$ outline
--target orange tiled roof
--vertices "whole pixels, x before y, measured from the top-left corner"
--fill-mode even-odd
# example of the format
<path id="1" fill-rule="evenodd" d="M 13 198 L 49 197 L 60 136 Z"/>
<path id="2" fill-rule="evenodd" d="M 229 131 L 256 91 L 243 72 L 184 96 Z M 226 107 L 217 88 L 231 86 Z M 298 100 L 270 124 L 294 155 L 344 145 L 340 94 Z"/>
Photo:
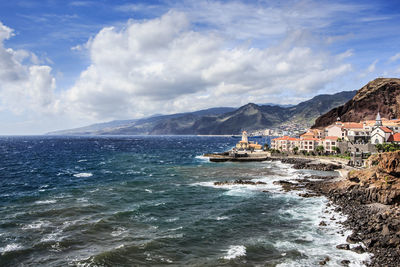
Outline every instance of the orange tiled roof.
<path id="1" fill-rule="evenodd" d="M 287 136 L 282 136 L 284 137 L 281 137 L 273 139 L 274 140 L 278 141 L 279 140 L 284 140 L 295 141 L 299 141 L 299 139 Z"/>
<path id="2" fill-rule="evenodd" d="M 315 138 L 305 138 L 301 140 L 308 141 L 318 141 L 321 139 Z"/>
<path id="3" fill-rule="evenodd" d="M 327 136 L 323 139 L 336 140 L 339 138 L 335 136 Z"/>
<path id="4" fill-rule="evenodd" d="M 392 130 L 386 127 L 379 127 L 386 133 L 391 133 L 392 131 Z"/>
<path id="5" fill-rule="evenodd" d="M 363 124 L 361 123 L 349 122 L 345 122 L 347 123 L 343 123 L 343 128 L 363 128 Z"/>
<path id="6" fill-rule="evenodd" d="M 388 139 L 389 142 L 400 142 L 400 133 L 396 133 L 396 134 L 390 136 Z"/>

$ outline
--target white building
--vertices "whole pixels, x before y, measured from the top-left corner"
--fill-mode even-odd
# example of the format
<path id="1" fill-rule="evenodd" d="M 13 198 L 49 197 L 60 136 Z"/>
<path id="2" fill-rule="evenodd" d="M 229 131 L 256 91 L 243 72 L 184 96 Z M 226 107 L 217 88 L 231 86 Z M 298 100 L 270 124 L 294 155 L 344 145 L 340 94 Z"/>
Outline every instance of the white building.
<path id="1" fill-rule="evenodd" d="M 374 144 L 382 144 L 387 142 L 389 138 L 393 133 L 393 131 L 387 127 L 383 126 L 382 125 L 382 121 L 379 112 L 378 113 L 376 117 L 376 122 L 371 133 L 371 143 Z"/>

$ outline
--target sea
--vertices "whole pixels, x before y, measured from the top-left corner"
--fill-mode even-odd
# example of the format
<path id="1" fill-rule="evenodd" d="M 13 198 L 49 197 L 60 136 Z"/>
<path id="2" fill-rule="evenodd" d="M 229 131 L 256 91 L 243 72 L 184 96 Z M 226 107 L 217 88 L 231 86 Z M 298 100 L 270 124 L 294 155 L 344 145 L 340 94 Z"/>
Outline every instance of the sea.
<path id="1" fill-rule="evenodd" d="M 236 163 L 232 162 L 214 163 L 203 157 L 204 153 L 225 151 L 233 147 L 239 139 L 229 137 L 185 136 L 11 136 L 0 137 L 0 266 L 244 266 L 317 266 L 326 258 L 326 266 L 338 266 L 342 260 L 350 260 L 350 266 L 361 266 L 370 259 L 370 255 L 337 249 L 336 245 L 344 243 L 351 231 L 340 225 L 346 218 L 337 212 L 325 197 L 301 198 L 298 191 L 285 192 L 273 181 L 301 179 L 311 175 L 339 175 L 334 172 L 323 172 L 293 169 L 291 165 L 276 161 L 272 162 Z M 236 185 L 214 186 L 215 181 L 232 181 L 238 179 L 266 182 L 260 185 Z M 321 221 L 326 222 L 327 226 L 319 226 Z"/>

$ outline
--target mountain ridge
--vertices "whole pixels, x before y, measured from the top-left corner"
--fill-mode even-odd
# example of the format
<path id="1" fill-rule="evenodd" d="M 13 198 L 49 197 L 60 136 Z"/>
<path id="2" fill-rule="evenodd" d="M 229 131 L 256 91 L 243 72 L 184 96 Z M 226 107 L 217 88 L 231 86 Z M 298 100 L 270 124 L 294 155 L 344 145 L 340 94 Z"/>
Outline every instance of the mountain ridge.
<path id="1" fill-rule="evenodd" d="M 231 108 L 227 107 L 217 108 L 213 108 L 199 111 L 157 116 L 134 120 L 113 121 L 100 124 L 108 127 L 100 128 L 99 124 L 73 129 L 47 133 L 51 135 L 190 135 L 194 134 L 207 135 L 238 134 L 243 130 L 253 130 L 262 129 L 279 126 L 283 123 L 300 123 L 306 126 L 311 126 L 314 119 L 332 108 L 344 103 L 355 95 L 356 91 L 344 91 L 332 95 L 326 94 L 318 95 L 309 100 L 305 101 L 293 106 L 285 107 L 278 105 L 258 105 L 254 103 L 249 103 L 238 108 Z M 89 131 L 92 126 L 93 130 Z"/>

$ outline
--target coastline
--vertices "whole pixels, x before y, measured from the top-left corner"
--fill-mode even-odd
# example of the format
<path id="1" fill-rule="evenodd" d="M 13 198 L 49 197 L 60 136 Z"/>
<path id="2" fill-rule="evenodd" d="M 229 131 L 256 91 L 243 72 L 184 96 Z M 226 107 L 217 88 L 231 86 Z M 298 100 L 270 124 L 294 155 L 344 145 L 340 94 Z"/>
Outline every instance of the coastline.
<path id="1" fill-rule="evenodd" d="M 400 209 L 398 204 L 383 204 L 378 201 L 374 202 L 365 201 L 365 191 L 359 190 L 359 186 L 349 182 L 348 177 L 349 172 L 360 169 L 347 166 L 340 160 L 332 159 L 312 159 L 305 157 L 274 157 L 274 160 L 279 160 L 283 162 L 295 164 L 298 160 L 306 169 L 309 165 L 303 163 L 306 162 L 321 166 L 324 164 L 335 164 L 341 167 L 334 170 L 340 174 L 337 178 L 329 179 L 322 179 L 318 181 L 305 180 L 297 184 L 282 184 L 285 190 L 297 190 L 300 188 L 306 188 L 311 193 L 299 194 L 304 197 L 324 196 L 330 201 L 331 205 L 336 206 L 336 210 L 347 216 L 347 220 L 343 222 L 344 226 L 354 232 L 346 238 L 347 244 L 338 244 L 338 247 L 348 250 L 350 249 L 359 253 L 372 253 L 371 261 L 366 266 L 400 266 Z M 364 245 L 351 248 L 350 245 L 361 242 Z M 344 259 L 343 266 L 348 265 Z M 321 221 L 321 226 L 325 223 Z"/>
<path id="2" fill-rule="evenodd" d="M 390 189 L 380 193 L 380 188 L 369 188 L 375 184 L 370 180 L 360 184 L 348 177 L 354 175 L 357 171 L 370 169 L 347 166 L 347 160 L 339 158 L 311 157 L 297 156 L 273 156 L 269 155 L 262 160 L 279 161 L 293 165 L 292 167 L 296 169 L 308 169 L 320 171 L 334 171 L 338 173 L 338 177 L 325 177 L 315 176 L 310 179 L 296 179 L 294 182 L 282 181 L 277 182 L 285 191 L 298 190 L 304 191 L 305 188 L 307 193 L 300 193 L 300 197 L 307 197 L 324 196 L 328 199 L 330 204 L 334 206 L 336 211 L 348 217 L 342 224 L 352 232 L 346 239 L 346 243 L 342 244 L 337 244 L 337 248 L 347 250 L 351 250 L 357 253 L 367 253 L 371 254 L 370 261 L 365 263 L 368 266 L 400 266 L 400 206 L 397 202 L 397 194 L 388 197 L 387 195 L 391 193 Z M 340 263 L 344 266 L 348 266 L 351 263 L 345 259 Z M 327 225 L 322 220 L 320 226 Z M 321 262 L 320 265 L 324 265 L 328 262 Z M 243 181 L 235 181 L 235 183 L 243 183 Z"/>

